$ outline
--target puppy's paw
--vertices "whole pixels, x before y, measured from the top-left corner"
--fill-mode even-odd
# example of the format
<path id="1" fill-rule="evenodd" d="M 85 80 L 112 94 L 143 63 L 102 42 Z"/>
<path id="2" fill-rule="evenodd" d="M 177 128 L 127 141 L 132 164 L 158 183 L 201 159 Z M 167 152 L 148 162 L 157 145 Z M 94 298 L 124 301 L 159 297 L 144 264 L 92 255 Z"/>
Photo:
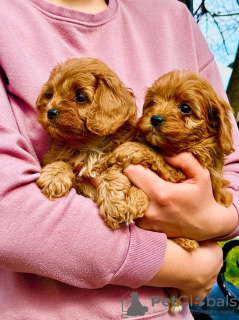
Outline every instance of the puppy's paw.
<path id="1" fill-rule="evenodd" d="M 185 180 L 185 176 L 182 172 L 181 170 L 174 168 L 169 165 L 165 163 L 163 167 L 163 169 L 160 174 L 160 175 L 164 180 L 169 181 L 175 183 L 183 182 Z"/>
<path id="2" fill-rule="evenodd" d="M 74 179 L 74 175 L 72 170 L 70 166 L 66 163 L 60 161 L 50 164 L 46 165 L 42 170 L 39 178 L 36 182 L 41 191 L 48 199 L 53 200 L 56 198 L 59 198 L 65 195 L 72 187 Z"/>
<path id="3" fill-rule="evenodd" d="M 114 229 L 118 228 L 123 225 L 134 224 L 135 219 L 143 217 L 147 209 L 149 204 L 149 200 L 146 194 L 142 191 L 133 186 L 132 186 L 127 194 L 125 194 L 125 199 L 123 199 L 113 195 L 113 193 L 107 196 L 107 199 L 101 200 L 103 198 L 100 196 L 98 196 L 98 204 L 100 207 L 100 212 L 101 216 L 109 228 Z M 112 201 L 113 197 L 115 199 Z"/>
<path id="4" fill-rule="evenodd" d="M 134 223 L 134 219 L 138 218 L 143 216 L 146 210 L 148 205 L 147 196 L 140 190 L 133 186 L 126 176 L 122 174 L 120 169 L 116 166 L 108 169 L 102 173 L 100 179 L 100 183 L 97 189 L 97 204 L 99 207 L 101 216 L 109 228 L 114 229 L 118 228 L 122 225 L 128 225 Z"/>
<path id="5" fill-rule="evenodd" d="M 129 196 L 127 197 L 127 201 L 130 214 L 131 220 L 136 220 L 134 219 L 140 218 L 144 216 L 148 208 L 149 204 L 149 199 L 147 195 L 140 189 L 139 189 L 133 185 L 132 185 L 129 192 Z"/>
<path id="6" fill-rule="evenodd" d="M 169 308 L 169 312 L 173 314 L 174 314 L 178 313 L 182 311 L 182 306 L 181 305 L 173 306 L 175 305 L 170 305 Z"/>
<path id="7" fill-rule="evenodd" d="M 167 163 L 164 160 L 161 155 L 156 155 L 155 159 L 151 166 L 151 169 L 157 173 L 160 177 L 166 181 L 169 181 L 175 183 L 183 182 L 184 181 L 186 177 L 185 176 L 181 170 L 171 166 Z"/>
<path id="8" fill-rule="evenodd" d="M 171 238 L 173 239 L 169 239 L 171 240 L 175 243 L 182 247 L 183 248 L 189 251 L 193 251 L 197 249 L 199 246 L 198 242 L 197 241 L 185 238 Z"/>
<path id="9" fill-rule="evenodd" d="M 97 194 L 97 203 L 100 209 L 100 214 L 102 218 L 106 224 L 110 229 L 116 229 L 123 225 L 129 225 L 130 223 L 134 223 L 134 222 L 130 214 L 130 212 L 127 204 L 126 199 L 117 196 L 117 192 L 112 191 L 107 193 L 107 195 L 99 188 L 98 187 Z M 109 187 L 108 190 L 109 192 Z"/>
<path id="10" fill-rule="evenodd" d="M 217 190 L 215 190 L 215 198 L 218 203 L 224 206 L 228 207 L 232 204 L 233 200 L 233 196 L 230 191 L 229 191 L 226 189 L 222 189 L 217 193 L 216 194 Z"/>
<path id="11" fill-rule="evenodd" d="M 185 176 L 182 172 L 182 171 L 178 169 L 174 169 L 170 171 L 170 176 L 168 181 L 176 183 L 183 182 L 185 180 Z"/>

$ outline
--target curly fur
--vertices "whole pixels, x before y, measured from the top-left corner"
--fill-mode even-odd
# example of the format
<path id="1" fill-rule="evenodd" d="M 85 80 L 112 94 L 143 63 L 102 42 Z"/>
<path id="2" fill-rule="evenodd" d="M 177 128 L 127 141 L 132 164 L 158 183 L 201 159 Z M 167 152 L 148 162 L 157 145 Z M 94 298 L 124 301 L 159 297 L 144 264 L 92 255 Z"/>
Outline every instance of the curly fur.
<path id="1" fill-rule="evenodd" d="M 37 100 L 38 120 L 52 138 L 52 145 L 50 151 L 44 156 L 44 165 L 37 183 L 43 194 L 52 200 L 64 196 L 73 186 L 77 192 L 95 200 L 96 194 L 95 188 L 83 176 L 94 176 L 92 169 L 99 159 L 104 158 L 118 146 L 124 142 L 134 140 L 136 129 L 135 129 L 137 109 L 132 91 L 127 89 L 117 75 L 100 60 L 91 58 L 83 58 L 69 60 L 54 68 L 49 79 L 43 87 Z M 52 109 L 57 111 L 56 116 L 50 119 L 47 112 Z M 83 96 L 86 101 L 80 102 L 76 99 L 79 94 Z"/>
<path id="2" fill-rule="evenodd" d="M 232 202 L 232 195 L 226 188 L 229 184 L 223 177 L 223 170 L 225 155 L 229 155 L 233 150 L 232 128 L 230 118 L 232 110 L 226 101 L 217 95 L 209 83 L 198 74 L 190 71 L 172 71 L 160 77 L 146 93 L 142 116 L 139 120 L 137 126 L 139 134 L 138 142 L 127 142 L 116 148 L 110 157 L 98 163 L 93 170 L 97 173 L 102 173 L 97 193 L 97 203 L 100 208 L 101 216 L 109 227 L 114 229 L 123 224 L 133 223 L 135 219 L 144 216 L 149 204 L 149 199 L 143 192 L 132 185 L 122 172 L 129 164 L 140 164 L 154 171 L 165 180 L 176 183 L 184 181 L 186 177 L 180 170 L 172 167 L 164 161 L 164 156 L 172 156 L 187 151 L 192 153 L 204 168 L 209 169 L 214 196 L 217 202 L 224 206 L 229 206 Z M 181 238 L 171 240 L 189 251 L 198 249 L 198 243 L 193 240 Z M 153 116 L 161 116 L 162 124 L 153 125 L 151 120 Z M 178 303 L 177 307 L 170 305 L 170 312 L 178 312 L 182 307 Z M 186 104 L 192 110 L 186 114 L 181 110 L 181 106 Z M 174 289 L 167 289 L 168 294 L 178 297 L 178 291 Z"/>

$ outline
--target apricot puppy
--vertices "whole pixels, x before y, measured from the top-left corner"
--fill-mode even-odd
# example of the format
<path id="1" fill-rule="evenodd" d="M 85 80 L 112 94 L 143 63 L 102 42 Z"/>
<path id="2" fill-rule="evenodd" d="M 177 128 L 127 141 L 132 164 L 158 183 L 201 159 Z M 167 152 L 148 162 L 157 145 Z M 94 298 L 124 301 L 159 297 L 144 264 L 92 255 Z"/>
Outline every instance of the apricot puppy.
<path id="1" fill-rule="evenodd" d="M 137 142 L 127 142 L 115 149 L 108 159 L 99 162 L 94 169 L 97 173 L 104 171 L 101 175 L 101 181 L 97 191 L 97 202 L 100 208 L 101 216 L 109 227 L 114 229 L 123 224 L 133 223 L 135 219 L 143 216 L 148 208 L 149 200 L 145 194 L 134 186 L 129 181 L 122 173 L 123 169 L 130 164 L 140 164 L 151 169 L 164 179 L 176 183 L 183 182 L 186 178 L 180 170 L 172 167 L 164 161 L 164 156 L 172 156 L 187 151 L 192 153 L 204 168 L 208 169 L 211 177 L 213 192 L 216 201 L 223 206 L 229 206 L 232 202 L 232 195 L 227 189 L 228 183 L 223 177 L 223 168 L 226 155 L 230 154 L 233 150 L 232 128 L 230 120 L 231 108 L 222 98 L 218 96 L 208 82 L 198 74 L 190 71 L 172 71 L 160 77 L 146 93 L 142 116 L 139 120 L 137 126 L 139 134 Z M 198 246 L 198 242 L 188 239 L 178 238 L 172 240 L 187 250 L 195 250 Z M 170 305 L 170 312 L 180 312 L 181 307 L 178 302 L 176 306 Z M 179 295 L 176 289 L 166 289 L 171 296 L 178 297 Z"/>
<path id="2" fill-rule="evenodd" d="M 37 100 L 38 120 L 51 137 L 52 141 L 51 150 L 44 156 L 44 165 L 37 183 L 43 194 L 51 200 L 64 196 L 73 186 L 78 193 L 91 198 L 95 201 L 96 194 L 95 189 L 84 177 L 87 171 L 87 176 L 93 176 L 91 171 L 94 164 L 98 162 L 100 158 L 104 158 L 118 146 L 124 142 L 134 140 L 136 129 L 135 130 L 137 108 L 134 99 L 133 93 L 128 89 L 114 72 L 100 60 L 89 58 L 82 58 L 69 60 L 59 65 L 52 71 L 49 79 L 43 87 Z"/>
<path id="3" fill-rule="evenodd" d="M 160 77 L 146 93 L 142 116 L 138 121 L 137 125 L 138 133 L 137 142 L 127 142 L 116 148 L 107 159 L 103 159 L 93 168 L 96 173 L 103 172 L 101 176 L 101 183 L 98 189 L 98 202 L 103 218 L 109 227 L 116 228 L 125 223 L 133 223 L 134 219 L 142 216 L 147 208 L 147 204 L 141 210 L 142 191 L 131 185 L 126 177 L 122 174 L 122 170 L 130 164 L 141 164 L 150 168 L 166 180 L 173 182 L 182 182 L 185 178 L 181 171 L 166 164 L 162 156 L 172 156 L 185 151 L 191 152 L 197 159 L 203 167 L 209 170 L 211 177 L 214 196 L 217 202 L 228 207 L 232 202 L 232 194 L 226 189 L 228 183 L 223 177 L 223 168 L 226 155 L 230 154 L 233 150 L 232 128 L 230 120 L 231 108 L 223 99 L 218 96 L 208 82 L 195 72 L 187 71 L 172 71 Z M 117 179 L 117 191 L 109 181 Z M 108 177 L 112 175 L 112 180 Z M 115 209 L 111 210 L 114 205 Z"/>

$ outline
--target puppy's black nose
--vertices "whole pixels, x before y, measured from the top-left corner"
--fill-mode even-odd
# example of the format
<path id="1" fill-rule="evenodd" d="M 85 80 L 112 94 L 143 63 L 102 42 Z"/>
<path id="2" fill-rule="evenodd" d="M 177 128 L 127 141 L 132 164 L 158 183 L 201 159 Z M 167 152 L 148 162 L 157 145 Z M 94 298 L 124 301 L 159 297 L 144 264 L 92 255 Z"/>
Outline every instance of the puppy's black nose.
<path id="1" fill-rule="evenodd" d="M 164 118 L 161 116 L 154 115 L 154 117 L 153 115 L 150 121 L 153 126 L 156 127 L 160 125 L 164 122 Z"/>
<path id="2" fill-rule="evenodd" d="M 52 119 L 55 118 L 58 113 L 58 110 L 56 109 L 49 109 L 47 113 L 47 115 L 48 119 Z"/>

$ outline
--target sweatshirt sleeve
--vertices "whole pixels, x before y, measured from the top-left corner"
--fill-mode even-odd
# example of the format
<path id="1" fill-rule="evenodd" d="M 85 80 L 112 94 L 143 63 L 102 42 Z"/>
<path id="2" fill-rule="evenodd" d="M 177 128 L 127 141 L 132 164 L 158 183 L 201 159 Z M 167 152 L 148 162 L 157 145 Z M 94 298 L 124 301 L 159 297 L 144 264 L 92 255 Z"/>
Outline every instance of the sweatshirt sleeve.
<path id="1" fill-rule="evenodd" d="M 235 118 L 232 113 L 231 122 L 232 120 L 233 130 L 234 152 L 227 157 L 224 168 L 224 178 L 230 182 L 229 189 L 233 196 L 233 203 L 239 214 L 239 131 L 236 122 Z M 219 71 L 215 61 L 212 57 L 205 65 L 201 67 L 200 72 L 203 77 L 213 86 L 218 95 L 222 97 L 228 102 L 228 99 L 225 91 L 223 85 Z M 217 239 L 218 241 L 222 241 L 231 239 L 239 235 L 239 222 L 235 230 L 229 234 L 224 236 Z"/>
<path id="2" fill-rule="evenodd" d="M 21 134 L 18 124 L 14 116 L 13 107 L 9 99 L 15 99 L 7 94 L 2 78 L 1 77 L 0 88 L 0 157 L 1 161 L 0 172 L 0 267 L 8 269 L 16 272 L 31 273 L 55 279 L 80 288 L 99 288 L 111 283 L 133 287 L 141 286 L 152 278 L 160 268 L 164 257 L 166 245 L 166 235 L 143 230 L 135 226 L 121 228 L 113 231 L 108 229 L 99 215 L 97 207 L 91 200 L 78 195 L 73 189 L 64 197 L 54 201 L 50 201 L 42 195 L 35 182 L 38 177 L 41 167 L 29 139 Z"/>

